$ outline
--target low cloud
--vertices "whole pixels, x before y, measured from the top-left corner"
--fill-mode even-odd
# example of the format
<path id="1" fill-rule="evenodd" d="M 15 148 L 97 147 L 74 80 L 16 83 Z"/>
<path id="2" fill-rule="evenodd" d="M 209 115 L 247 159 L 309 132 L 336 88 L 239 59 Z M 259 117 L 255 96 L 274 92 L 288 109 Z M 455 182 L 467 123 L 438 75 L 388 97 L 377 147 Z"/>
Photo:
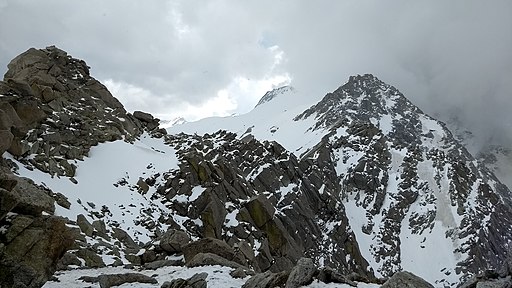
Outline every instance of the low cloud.
<path id="1" fill-rule="evenodd" d="M 76 2 L 52 0 L 43 2 L 34 0 L 0 1 L 0 66 L 5 67 L 9 60 L 30 47 L 42 47 L 55 44 L 75 57 L 85 59 L 92 68 L 92 75 L 105 82 L 129 109 L 145 110 L 158 114 L 175 114 L 182 111 L 192 119 L 214 115 L 225 115 L 248 112 L 268 88 L 289 83 L 314 95 L 322 95 L 339 87 L 353 74 L 372 73 L 398 88 L 424 111 L 445 121 L 456 119 L 473 131 L 480 142 L 512 143 L 512 117 L 508 110 L 512 105 L 512 32 L 512 2 L 505 0 L 487 2 L 468 0 L 411 2 L 405 0 L 383 1 L 340 1 L 328 0 L 309 2 L 288 0 L 247 2 L 222 0 L 204 2 L 194 1 L 105 1 L 97 0 Z"/>

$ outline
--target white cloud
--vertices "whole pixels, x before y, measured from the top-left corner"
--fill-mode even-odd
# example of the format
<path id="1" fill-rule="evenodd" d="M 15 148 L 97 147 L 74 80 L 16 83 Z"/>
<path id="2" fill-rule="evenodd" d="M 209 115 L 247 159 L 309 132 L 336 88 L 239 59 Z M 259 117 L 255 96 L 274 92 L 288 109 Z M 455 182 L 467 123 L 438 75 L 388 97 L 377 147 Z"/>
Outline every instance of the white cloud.
<path id="1" fill-rule="evenodd" d="M 478 130 L 482 139 L 512 134 L 508 125 L 512 120 L 507 108 L 512 106 L 512 68 L 511 0 L 486 2 L 475 0 L 432 1 L 382 0 L 351 1 L 325 0 L 311 2 L 290 0 L 276 1 L 267 0 L 255 1 L 214 0 L 210 1 L 184 0 L 163 1 L 103 0 L 79 1 L 51 0 L 47 1 L 29 0 L 10 1 L 0 0 L 0 64 L 4 68 L 9 60 L 30 47 L 42 47 L 53 44 L 86 61 L 92 68 L 92 74 L 99 79 L 110 79 L 111 84 L 121 85 L 116 94 L 128 108 L 144 110 L 157 114 L 166 111 L 184 111 L 193 118 L 244 112 L 252 108 L 265 91 L 280 83 L 290 82 L 299 89 L 318 96 L 331 91 L 346 81 L 349 75 L 360 73 L 372 73 L 398 88 L 425 111 L 446 118 L 454 115 Z M 211 98 L 222 104 L 204 106 Z M 219 91 L 226 94 L 220 98 Z"/>

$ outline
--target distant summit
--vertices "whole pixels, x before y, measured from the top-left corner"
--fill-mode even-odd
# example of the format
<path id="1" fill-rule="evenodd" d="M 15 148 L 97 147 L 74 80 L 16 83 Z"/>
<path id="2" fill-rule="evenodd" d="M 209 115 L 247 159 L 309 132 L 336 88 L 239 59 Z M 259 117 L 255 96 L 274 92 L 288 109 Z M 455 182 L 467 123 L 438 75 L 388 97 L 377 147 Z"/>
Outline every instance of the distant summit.
<path id="1" fill-rule="evenodd" d="M 296 89 L 291 86 L 284 86 L 277 88 L 267 92 L 265 94 L 259 101 L 255 107 L 270 101 L 276 97 L 277 97 L 280 95 L 290 92 L 294 92 L 295 90 Z"/>

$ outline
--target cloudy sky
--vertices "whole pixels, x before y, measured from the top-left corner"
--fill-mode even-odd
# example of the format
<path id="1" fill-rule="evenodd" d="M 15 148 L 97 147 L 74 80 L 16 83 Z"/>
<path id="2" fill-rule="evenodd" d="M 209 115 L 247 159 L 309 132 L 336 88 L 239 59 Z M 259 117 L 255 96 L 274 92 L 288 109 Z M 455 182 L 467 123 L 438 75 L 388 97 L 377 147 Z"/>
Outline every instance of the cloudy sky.
<path id="1" fill-rule="evenodd" d="M 457 118 L 473 129 L 481 141 L 510 141 L 512 131 L 512 1 L 433 0 L 425 1 L 394 0 L 386 1 L 321 0 L 317 1 L 283 0 L 240 1 L 236 0 L 171 0 L 95 0 L 83 1 L 61 0 L 0 0 L 0 71 L 5 73 L 7 63 L 15 56 L 31 47 L 41 48 L 54 44 L 75 57 L 83 59 L 92 67 L 91 74 L 107 85 L 113 94 L 123 102 L 128 110 L 146 110 L 164 119 L 179 116 L 192 120 L 215 115 L 222 116 L 249 111 L 267 90 L 289 83 L 297 88 L 317 97 L 339 87 L 353 74 L 370 73 L 395 86 L 423 110 L 442 119 Z"/>

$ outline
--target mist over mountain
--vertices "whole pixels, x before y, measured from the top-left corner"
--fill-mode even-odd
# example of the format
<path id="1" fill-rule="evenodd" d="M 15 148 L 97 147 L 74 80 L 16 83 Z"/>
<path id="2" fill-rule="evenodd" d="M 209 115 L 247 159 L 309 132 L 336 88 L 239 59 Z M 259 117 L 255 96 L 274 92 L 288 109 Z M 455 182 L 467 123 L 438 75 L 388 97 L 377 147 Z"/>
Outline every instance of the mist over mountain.
<path id="1" fill-rule="evenodd" d="M 469 139 L 461 133 L 453 134 L 446 125 L 423 112 L 395 87 L 370 74 L 351 76 L 337 88 L 324 95 L 314 95 L 298 88 L 282 87 L 266 93 L 250 113 L 235 116 L 206 118 L 195 122 L 176 121 L 164 123 L 145 111 L 129 113 L 104 85 L 91 76 L 88 65 L 54 46 L 41 49 L 32 48 L 12 59 L 0 87 L 0 284 L 5 287 L 110 287 L 122 284 L 149 287 L 397 287 L 404 284 L 413 287 L 478 287 L 482 285 L 511 285 L 512 267 L 509 246 L 512 230 L 512 193 L 493 172 L 505 172 L 507 150 L 496 149 L 494 154 L 475 158 L 460 140 Z"/>

